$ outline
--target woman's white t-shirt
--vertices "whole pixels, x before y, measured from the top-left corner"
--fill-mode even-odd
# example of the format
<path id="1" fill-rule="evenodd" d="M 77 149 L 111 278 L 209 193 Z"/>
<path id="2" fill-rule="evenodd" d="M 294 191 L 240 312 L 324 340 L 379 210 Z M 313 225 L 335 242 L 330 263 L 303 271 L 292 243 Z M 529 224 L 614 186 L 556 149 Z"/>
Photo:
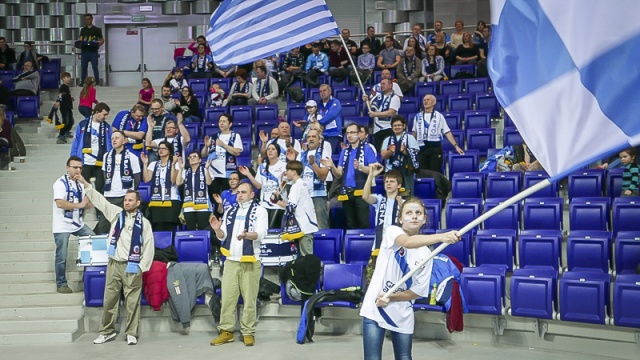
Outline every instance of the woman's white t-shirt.
<path id="1" fill-rule="evenodd" d="M 283 208 L 271 202 L 270 199 L 272 193 L 278 190 L 281 183 L 282 175 L 286 169 L 286 163 L 278 159 L 278 162 L 274 165 L 269 165 L 267 174 L 266 170 L 266 166 L 263 162 L 259 167 L 255 177 L 256 181 L 262 185 L 260 192 L 260 204 L 267 209 L 278 209 L 283 210 Z"/>

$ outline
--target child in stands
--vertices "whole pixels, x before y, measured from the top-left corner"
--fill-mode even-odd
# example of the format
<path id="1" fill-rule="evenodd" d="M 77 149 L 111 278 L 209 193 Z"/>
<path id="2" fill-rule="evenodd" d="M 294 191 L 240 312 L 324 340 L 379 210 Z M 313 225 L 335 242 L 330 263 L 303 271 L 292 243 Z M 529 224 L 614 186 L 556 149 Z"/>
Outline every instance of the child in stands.
<path id="1" fill-rule="evenodd" d="M 631 147 L 620 152 L 619 155 L 622 164 L 625 166 L 622 179 L 622 188 L 621 197 L 635 197 L 639 196 L 639 190 L 638 186 L 640 170 L 636 162 L 636 149 Z"/>
<path id="2" fill-rule="evenodd" d="M 142 83 L 142 88 L 139 92 L 138 104 L 142 105 L 145 109 L 145 114 L 148 114 L 150 105 L 154 97 L 154 90 L 152 84 L 148 78 L 143 78 Z"/>
<path id="3" fill-rule="evenodd" d="M 211 107 L 216 107 L 223 106 L 223 104 L 226 98 L 226 94 L 224 90 L 219 87 L 221 86 L 217 83 L 213 83 L 210 88 L 209 101 L 210 108 Z"/>
<path id="4" fill-rule="evenodd" d="M 91 117 L 93 104 L 97 104 L 98 102 L 96 96 L 95 81 L 94 77 L 89 76 L 85 79 L 82 90 L 81 89 L 79 100 L 79 106 L 78 111 L 86 118 Z"/>

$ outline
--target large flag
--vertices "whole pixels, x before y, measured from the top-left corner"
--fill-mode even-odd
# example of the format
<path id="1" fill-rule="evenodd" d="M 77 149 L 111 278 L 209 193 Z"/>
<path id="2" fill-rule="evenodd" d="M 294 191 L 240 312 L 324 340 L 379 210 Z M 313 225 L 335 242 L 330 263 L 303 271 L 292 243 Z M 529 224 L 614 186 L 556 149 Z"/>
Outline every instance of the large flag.
<path id="1" fill-rule="evenodd" d="M 327 37 L 339 35 L 338 27 L 324 0 L 224 0 L 214 12 L 210 19 L 210 27 L 207 33 L 207 40 L 210 45 L 215 63 L 223 67 L 248 63 Z"/>
<path id="2" fill-rule="evenodd" d="M 573 170 L 627 147 L 639 145 L 640 139 L 640 22 L 632 20 L 640 11 L 640 0 L 492 0 L 491 9 L 493 23 L 488 65 L 497 98 L 517 126 L 524 140 L 545 169 L 557 180 Z"/>

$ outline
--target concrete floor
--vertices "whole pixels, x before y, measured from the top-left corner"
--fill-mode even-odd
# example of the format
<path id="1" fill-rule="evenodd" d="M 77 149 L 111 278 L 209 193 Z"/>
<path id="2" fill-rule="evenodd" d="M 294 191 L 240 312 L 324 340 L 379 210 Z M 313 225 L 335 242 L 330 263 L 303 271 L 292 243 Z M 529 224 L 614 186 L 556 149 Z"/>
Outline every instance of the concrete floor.
<path id="1" fill-rule="evenodd" d="M 85 334 L 72 344 L 19 346 L 2 346 L 0 358 L 4 359 L 37 360 L 84 360 L 115 359 L 121 360 L 134 359 L 158 359 L 165 358 L 202 359 L 206 357 L 221 359 L 245 358 L 283 360 L 318 359 L 362 359 L 362 338 L 358 335 L 341 335 L 337 336 L 321 335 L 314 336 L 315 343 L 300 345 L 295 342 L 295 334 L 286 332 L 258 332 L 256 338 L 256 346 L 247 349 L 239 339 L 239 332 L 235 342 L 216 347 L 209 346 L 209 342 L 215 335 L 205 332 L 194 332 L 187 336 L 167 333 L 149 333 L 142 335 L 137 346 L 127 346 L 123 335 L 119 335 L 116 340 L 100 345 L 91 344 L 97 334 Z M 418 339 L 413 342 L 413 358 L 420 359 L 456 360 L 461 359 L 485 360 L 508 359 L 529 360 L 552 359 L 572 360 L 611 359 L 607 357 L 587 356 L 578 354 L 512 347 L 508 346 L 456 341 L 431 341 Z M 383 349 L 383 359 L 393 359 L 391 340 L 386 339 Z"/>

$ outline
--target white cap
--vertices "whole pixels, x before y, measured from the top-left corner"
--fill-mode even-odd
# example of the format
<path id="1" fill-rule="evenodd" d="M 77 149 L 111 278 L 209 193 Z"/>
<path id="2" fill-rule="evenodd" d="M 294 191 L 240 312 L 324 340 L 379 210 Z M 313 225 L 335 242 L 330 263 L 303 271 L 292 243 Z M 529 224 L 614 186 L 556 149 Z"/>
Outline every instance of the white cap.
<path id="1" fill-rule="evenodd" d="M 310 100 L 306 102 L 305 107 L 317 107 L 317 102 L 316 104 L 315 100 Z"/>

